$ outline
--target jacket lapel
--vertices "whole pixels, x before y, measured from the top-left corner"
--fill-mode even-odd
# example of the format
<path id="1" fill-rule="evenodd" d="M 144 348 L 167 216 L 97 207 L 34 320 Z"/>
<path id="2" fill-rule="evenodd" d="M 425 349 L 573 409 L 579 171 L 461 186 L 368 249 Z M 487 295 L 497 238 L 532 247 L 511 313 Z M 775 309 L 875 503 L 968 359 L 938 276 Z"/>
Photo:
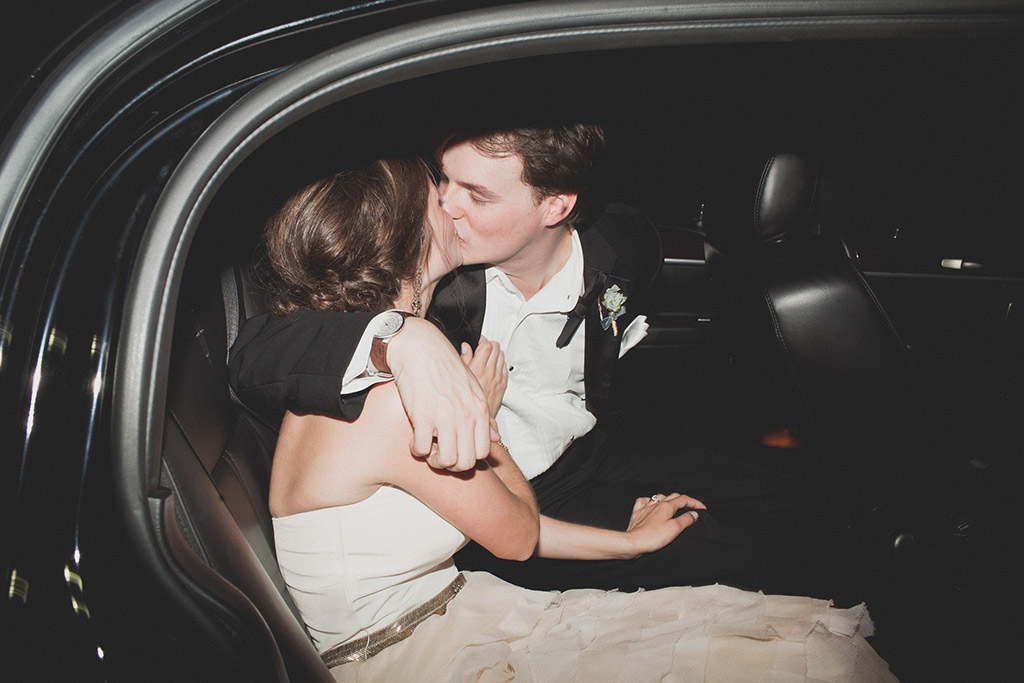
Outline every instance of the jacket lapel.
<path id="1" fill-rule="evenodd" d="M 601 405 L 609 395 L 614 368 L 621 339 L 610 330 L 603 329 L 601 323 L 600 299 L 607 288 L 615 284 L 628 295 L 628 280 L 614 276 L 612 271 L 616 264 L 617 255 L 600 233 L 592 227 L 579 232 L 584 255 L 584 282 L 586 291 L 596 286 L 597 295 L 587 308 L 585 327 L 586 338 L 585 349 L 585 384 L 588 406 L 595 413 L 599 412 Z"/>
<path id="2" fill-rule="evenodd" d="M 444 278 L 437 286 L 427 316 L 458 349 L 463 341 L 468 341 L 475 349 L 481 333 L 486 302 L 485 269 L 482 265 L 458 269 Z"/>

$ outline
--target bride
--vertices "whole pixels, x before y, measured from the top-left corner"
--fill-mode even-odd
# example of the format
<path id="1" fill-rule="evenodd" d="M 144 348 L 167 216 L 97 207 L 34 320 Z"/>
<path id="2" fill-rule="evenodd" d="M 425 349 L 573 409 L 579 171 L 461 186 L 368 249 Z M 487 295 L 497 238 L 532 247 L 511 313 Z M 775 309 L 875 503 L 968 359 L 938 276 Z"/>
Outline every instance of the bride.
<path id="1" fill-rule="evenodd" d="M 285 580 L 319 652 L 337 680 L 737 681 L 762 680 L 889 681 L 895 678 L 864 638 L 873 632 L 865 606 L 837 610 L 824 600 L 753 593 L 720 585 L 622 593 L 591 590 L 544 592 L 522 589 L 483 572 L 458 572 L 451 556 L 471 538 L 500 558 L 627 559 L 662 548 L 696 520 L 705 505 L 679 492 L 636 499 L 626 532 L 569 524 L 539 515 L 530 487 L 501 441 L 493 443 L 489 457 L 468 473 L 439 472 L 410 454 L 411 427 L 393 382 L 381 382 L 369 390 L 360 418 L 350 422 L 320 415 L 288 413 L 282 424 L 271 477 L 270 500 L 278 559 Z M 454 224 L 442 209 L 426 163 L 416 159 L 382 160 L 317 181 L 290 198 L 268 223 L 265 235 L 270 309 L 280 316 L 304 316 L 308 311 L 379 312 L 391 309 L 417 316 L 427 309 L 437 281 L 462 263 Z M 508 378 L 502 350 L 484 339 L 475 351 L 463 347 L 463 359 L 478 378 L 495 414 Z"/>

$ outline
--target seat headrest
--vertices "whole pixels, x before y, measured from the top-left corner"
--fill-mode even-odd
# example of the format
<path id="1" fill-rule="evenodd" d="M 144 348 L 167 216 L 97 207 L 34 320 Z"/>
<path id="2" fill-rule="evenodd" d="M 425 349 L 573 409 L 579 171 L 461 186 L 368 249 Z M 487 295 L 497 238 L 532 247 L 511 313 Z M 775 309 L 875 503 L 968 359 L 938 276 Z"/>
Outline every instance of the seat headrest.
<path id="1" fill-rule="evenodd" d="M 756 239 L 763 243 L 773 242 L 796 233 L 807 233 L 817 230 L 825 202 L 826 188 L 817 158 L 808 154 L 792 153 L 780 153 L 772 156 L 763 168 L 755 199 L 754 229 Z"/>

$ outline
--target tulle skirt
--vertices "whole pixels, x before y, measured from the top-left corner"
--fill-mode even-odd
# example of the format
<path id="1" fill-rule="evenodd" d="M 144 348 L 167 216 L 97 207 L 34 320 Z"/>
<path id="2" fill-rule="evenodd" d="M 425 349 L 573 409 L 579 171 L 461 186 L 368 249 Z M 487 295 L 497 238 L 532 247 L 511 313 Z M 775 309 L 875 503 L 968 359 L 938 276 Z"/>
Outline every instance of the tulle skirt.
<path id="1" fill-rule="evenodd" d="M 337 681 L 510 681 L 531 682 L 680 681 L 791 683 L 799 681 L 869 682 L 897 680 L 865 639 L 874 629 L 865 605 L 844 609 L 831 607 L 828 601 L 804 597 L 769 595 L 722 586 L 682 587 L 627 593 L 583 589 L 560 592 L 531 591 L 509 584 L 486 572 L 466 572 L 467 585 L 448 605 L 446 613 L 432 616 L 418 625 L 411 636 L 365 661 L 344 664 L 331 670 Z"/>

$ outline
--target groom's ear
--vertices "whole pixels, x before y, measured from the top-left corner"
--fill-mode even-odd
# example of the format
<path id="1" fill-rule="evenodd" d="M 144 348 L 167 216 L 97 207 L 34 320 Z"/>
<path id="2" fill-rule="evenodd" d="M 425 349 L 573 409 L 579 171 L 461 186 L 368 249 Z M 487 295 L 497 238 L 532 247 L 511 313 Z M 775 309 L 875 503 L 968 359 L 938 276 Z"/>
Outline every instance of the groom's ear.
<path id="1" fill-rule="evenodd" d="M 544 224 L 549 227 L 556 225 L 566 218 L 575 206 L 577 199 L 577 194 L 573 193 L 568 193 L 549 196 L 542 201 L 547 204 L 544 216 Z"/>

